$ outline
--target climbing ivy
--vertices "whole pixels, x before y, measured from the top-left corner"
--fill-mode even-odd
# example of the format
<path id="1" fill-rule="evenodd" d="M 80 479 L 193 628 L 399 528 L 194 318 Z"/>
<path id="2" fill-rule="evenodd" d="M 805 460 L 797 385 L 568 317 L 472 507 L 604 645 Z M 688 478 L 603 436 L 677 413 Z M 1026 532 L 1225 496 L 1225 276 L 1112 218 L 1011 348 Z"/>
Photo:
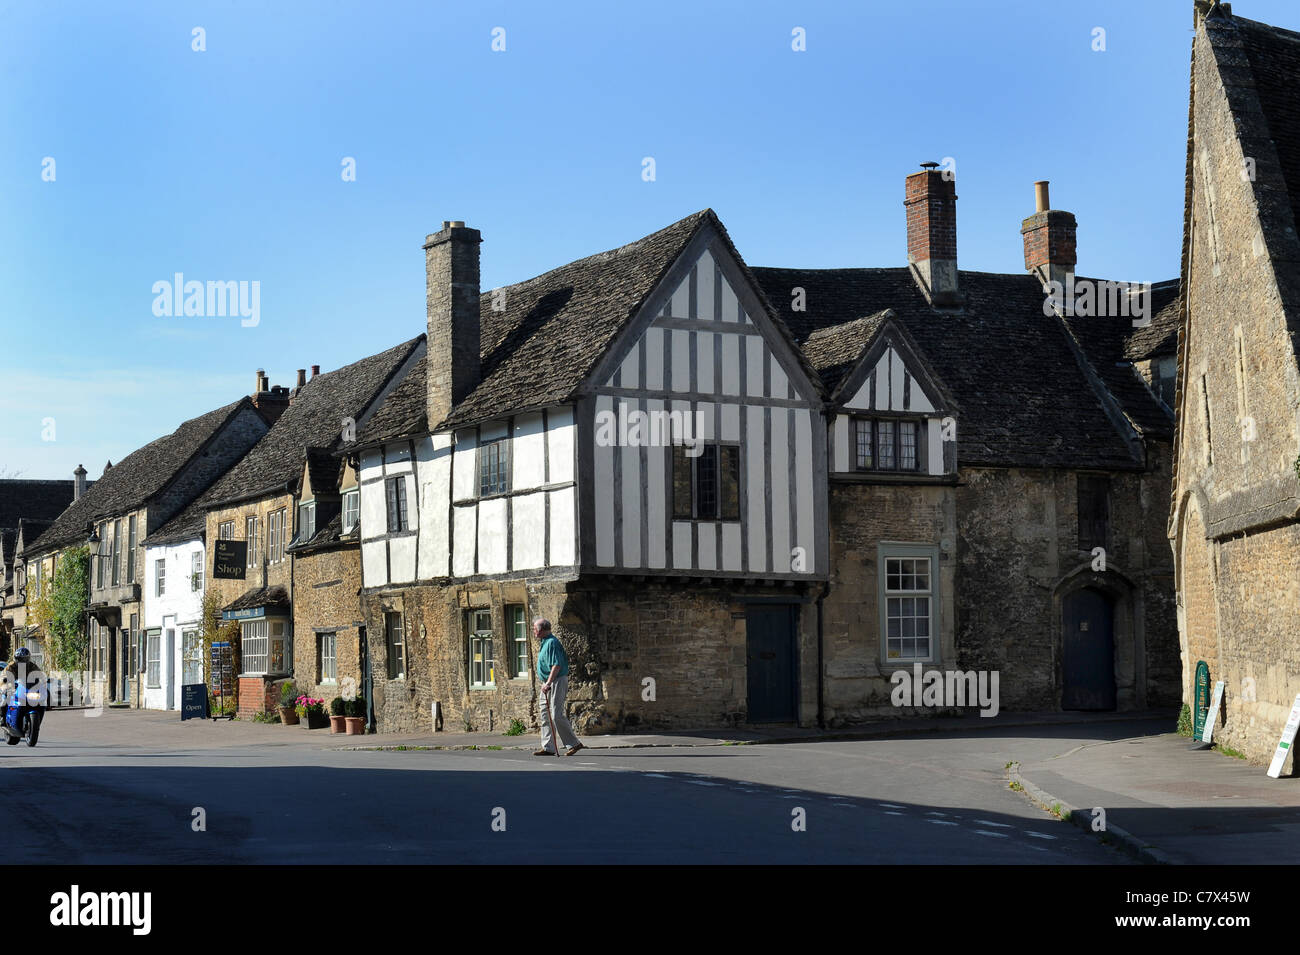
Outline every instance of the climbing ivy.
<path id="1" fill-rule="evenodd" d="M 47 664 L 51 669 L 71 673 L 86 668 L 88 652 L 88 638 L 86 628 L 86 615 L 88 603 L 90 554 L 87 546 L 66 549 L 58 559 L 53 579 L 37 602 L 37 614 L 46 627 L 49 658 Z"/>

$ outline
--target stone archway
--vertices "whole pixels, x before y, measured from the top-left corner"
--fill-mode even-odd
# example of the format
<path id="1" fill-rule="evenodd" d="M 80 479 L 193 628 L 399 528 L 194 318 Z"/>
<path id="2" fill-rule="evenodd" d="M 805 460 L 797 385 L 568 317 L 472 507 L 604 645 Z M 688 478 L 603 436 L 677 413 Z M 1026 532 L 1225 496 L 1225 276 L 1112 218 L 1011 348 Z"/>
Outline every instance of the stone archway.
<path id="1" fill-rule="evenodd" d="M 1058 582 L 1053 592 L 1054 645 L 1056 687 L 1060 708 L 1133 710 L 1147 706 L 1147 678 L 1141 590 L 1121 571 L 1112 566 L 1103 571 L 1095 571 L 1089 562 L 1073 569 Z M 1111 649 L 1113 680 L 1113 704 L 1109 699 L 1099 706 L 1095 698 L 1090 705 L 1081 706 L 1067 697 L 1067 684 L 1079 682 L 1079 674 L 1066 674 L 1067 661 L 1077 665 L 1079 647 L 1087 645 L 1089 634 L 1105 642 Z M 1089 628 L 1086 634 L 1080 632 L 1080 624 L 1086 622 Z"/>

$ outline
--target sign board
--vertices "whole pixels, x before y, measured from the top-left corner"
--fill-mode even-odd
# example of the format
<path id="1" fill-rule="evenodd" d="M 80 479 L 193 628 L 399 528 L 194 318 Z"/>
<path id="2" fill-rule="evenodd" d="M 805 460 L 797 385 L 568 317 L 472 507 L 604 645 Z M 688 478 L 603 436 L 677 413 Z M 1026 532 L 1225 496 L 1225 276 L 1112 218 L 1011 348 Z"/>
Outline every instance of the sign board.
<path id="1" fill-rule="evenodd" d="M 1300 693 L 1295 699 L 1267 774 L 1270 778 L 1279 778 L 1283 765 L 1297 734 L 1297 730 L 1300 726 Z"/>
<path id="2" fill-rule="evenodd" d="M 1193 739 L 1201 739 L 1208 711 L 1209 699 L 1209 671 L 1208 664 L 1202 660 L 1197 663 L 1193 690 L 1194 694 L 1194 714 Z"/>
<path id="3" fill-rule="evenodd" d="M 246 575 L 247 553 L 247 542 L 224 539 L 218 539 L 215 543 L 213 577 L 219 579 L 231 579 L 244 580 Z"/>
<path id="4" fill-rule="evenodd" d="M 1211 743 L 1212 735 L 1217 722 L 1218 715 L 1225 687 L 1224 681 L 1216 681 L 1212 701 L 1209 712 L 1204 724 L 1203 732 L 1200 738 L 1203 743 Z"/>
<path id="5" fill-rule="evenodd" d="M 244 620 L 265 618 L 267 609 L 264 605 L 256 607 L 230 611 L 222 611 L 223 620 Z"/>
<path id="6" fill-rule="evenodd" d="M 213 696 L 234 696 L 234 678 L 233 649 L 229 642 L 218 642 L 211 645 L 209 685 Z"/>
<path id="7" fill-rule="evenodd" d="M 207 689 L 206 685 L 202 683 L 182 685 L 182 692 L 181 720 L 194 718 L 207 719 L 210 715 L 209 711 Z"/>

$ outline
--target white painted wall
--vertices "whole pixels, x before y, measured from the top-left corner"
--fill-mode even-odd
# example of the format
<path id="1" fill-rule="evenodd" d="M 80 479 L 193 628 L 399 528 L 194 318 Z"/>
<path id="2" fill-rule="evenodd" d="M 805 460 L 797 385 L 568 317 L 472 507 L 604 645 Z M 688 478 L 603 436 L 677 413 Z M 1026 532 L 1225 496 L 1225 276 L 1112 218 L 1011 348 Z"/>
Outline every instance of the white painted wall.
<path id="1" fill-rule="evenodd" d="M 146 685 L 143 692 L 143 703 L 146 708 L 179 710 L 181 701 L 182 653 L 182 635 L 185 630 L 198 630 L 201 625 L 202 601 L 210 568 L 205 567 L 202 587 L 197 591 L 192 590 L 190 577 L 194 553 L 205 554 L 202 540 L 195 539 L 175 545 L 145 546 L 145 578 L 141 583 L 144 594 L 144 629 L 161 628 L 160 687 L 151 688 Z M 166 593 L 160 597 L 155 595 L 155 562 L 160 559 L 166 560 Z M 168 652 L 168 630 L 172 631 L 171 652 Z"/>

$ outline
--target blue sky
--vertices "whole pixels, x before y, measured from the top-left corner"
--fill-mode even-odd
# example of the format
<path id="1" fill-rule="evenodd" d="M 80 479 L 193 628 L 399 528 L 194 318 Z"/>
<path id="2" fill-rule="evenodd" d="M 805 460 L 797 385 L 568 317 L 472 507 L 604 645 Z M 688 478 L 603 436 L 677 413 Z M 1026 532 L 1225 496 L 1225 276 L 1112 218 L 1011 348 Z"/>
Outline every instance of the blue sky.
<path id="1" fill-rule="evenodd" d="M 906 263 L 902 179 L 923 160 L 955 160 L 960 267 L 1005 273 L 1023 270 L 1020 221 L 1033 211 L 1033 180 L 1051 179 L 1052 203 L 1079 218 L 1079 272 L 1138 282 L 1177 277 L 1180 242 L 1192 0 L 1069 3 L 675 2 L 256 3 L 227 0 L 210 3 L 0 3 L 0 305 L 5 393 L 0 472 L 23 477 L 67 477 L 79 462 L 96 478 L 104 466 L 194 416 L 247 394 L 259 366 L 278 384 L 292 385 L 297 367 L 336 368 L 424 331 L 423 237 L 451 218 L 481 229 L 483 288 L 516 282 L 582 256 L 631 241 L 705 206 L 715 208 L 750 265 L 805 267 L 898 266 Z M 155 317 L 153 284 L 181 272 L 187 280 L 260 282 L 259 324 L 246 328 L 237 317 Z M 1242 0 L 1237 15 L 1300 28 L 1291 0 Z M 642 180 L 642 158 L 655 158 L 656 181 Z M 806 31 L 806 51 L 791 50 L 794 27 Z M 345 157 L 355 158 L 356 181 L 341 178 Z M 1105 29 L 1105 51 L 1093 50 L 1094 27 Z M 492 50 L 495 27 L 504 28 L 505 51 Z"/>

